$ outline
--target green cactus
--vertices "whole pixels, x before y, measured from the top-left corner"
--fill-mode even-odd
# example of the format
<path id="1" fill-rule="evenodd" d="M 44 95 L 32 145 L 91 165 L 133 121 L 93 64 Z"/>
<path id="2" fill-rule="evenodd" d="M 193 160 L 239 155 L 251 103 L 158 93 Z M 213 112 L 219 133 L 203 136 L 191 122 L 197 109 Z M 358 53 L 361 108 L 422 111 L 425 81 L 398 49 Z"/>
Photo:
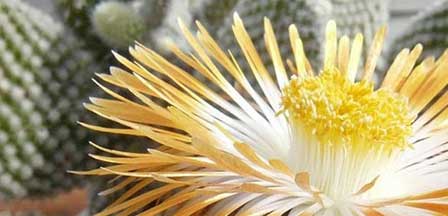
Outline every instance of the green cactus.
<path id="1" fill-rule="evenodd" d="M 80 178 L 66 173 L 66 171 L 94 165 L 91 161 L 86 162 L 84 154 L 89 148 L 87 143 L 89 136 L 86 130 L 78 126 L 76 121 L 85 118 L 88 122 L 90 117 L 85 115 L 82 106 L 82 101 L 87 95 L 91 95 L 94 85 L 90 80 L 96 70 L 95 60 L 89 52 L 81 50 L 82 44 L 59 23 L 55 22 L 51 17 L 28 5 L 19 0 L 1 0 L 0 5 L 0 159 L 0 198 L 10 198 L 44 196 L 81 184 Z M 106 143 L 107 140 L 102 139 L 98 142 Z"/>

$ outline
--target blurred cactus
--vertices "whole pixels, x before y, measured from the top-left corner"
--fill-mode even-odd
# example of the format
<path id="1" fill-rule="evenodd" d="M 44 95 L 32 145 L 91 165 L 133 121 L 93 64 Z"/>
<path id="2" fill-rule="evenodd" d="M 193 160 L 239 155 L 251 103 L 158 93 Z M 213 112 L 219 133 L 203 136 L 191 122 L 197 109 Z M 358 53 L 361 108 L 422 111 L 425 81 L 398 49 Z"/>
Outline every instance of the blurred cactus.
<path id="1" fill-rule="evenodd" d="M 67 27 L 71 29 L 74 33 L 74 34 L 83 39 L 87 47 L 88 47 L 95 51 L 98 56 L 104 56 L 111 49 L 99 39 L 94 31 L 93 31 L 90 19 L 90 12 L 99 1 L 100 0 L 56 0 L 57 4 L 58 11 L 63 18 L 63 20 Z"/>
<path id="2" fill-rule="evenodd" d="M 446 36 L 448 29 L 448 0 L 439 0 L 433 2 L 433 4 L 412 18 L 410 22 L 401 34 L 396 37 L 393 42 L 388 53 L 391 56 L 395 56 L 401 49 L 408 48 L 418 43 L 422 44 L 424 48 L 422 55 L 422 57 L 435 56 L 439 56 L 448 46 L 448 39 Z M 392 62 L 392 58 L 388 58 Z"/>
<path id="3" fill-rule="evenodd" d="M 111 48 L 125 49 L 136 40 L 145 41 L 149 40 L 151 30 L 160 24 L 164 16 L 165 0 L 123 0 L 119 1 L 115 0 L 57 0 L 57 5 L 62 16 L 67 26 L 70 26 L 77 35 L 82 37 L 89 48 L 102 55 L 109 52 Z"/>
<path id="4" fill-rule="evenodd" d="M 112 1 L 105 1 L 98 4 L 93 11 L 91 19 L 94 29 L 99 37 L 110 46 L 115 47 L 126 47 L 133 43 L 136 40 L 141 40 L 145 29 L 143 18 L 128 4 L 122 2 Z"/>
<path id="5" fill-rule="evenodd" d="M 232 49 L 235 44 L 232 40 L 231 23 L 233 13 L 238 12 L 243 19 L 255 41 L 257 48 L 264 49 L 263 34 L 263 24 L 260 18 L 264 16 L 270 18 L 275 29 L 282 29 L 282 35 L 277 35 L 282 53 L 290 53 L 288 46 L 289 42 L 287 28 L 290 23 L 296 23 L 300 29 L 312 62 L 317 62 L 322 45 L 318 43 L 323 37 L 323 27 L 329 19 L 335 19 L 343 33 L 351 35 L 361 31 L 365 36 L 365 41 L 368 45 L 373 37 L 375 31 L 388 20 L 388 0 L 321 0 L 317 1 L 311 0 L 231 0 L 227 1 L 209 0 L 162 1 L 158 0 L 130 0 L 121 2 L 90 0 L 81 1 L 71 0 L 59 0 L 62 11 L 65 11 L 65 17 L 69 24 L 74 24 L 74 28 L 84 33 L 93 25 L 97 36 L 107 43 L 110 47 L 125 48 L 134 40 L 138 40 L 147 46 L 155 48 L 161 51 L 165 51 L 166 44 L 173 42 L 184 48 L 185 43 L 177 26 L 177 18 L 181 19 L 188 25 L 192 25 L 196 19 L 201 21 L 216 36 L 223 47 Z M 120 22 L 107 22 L 102 19 L 97 19 L 108 14 L 108 21 L 121 20 Z M 137 27 L 128 28 L 124 26 L 139 26 L 144 25 L 141 29 Z"/>
<path id="6" fill-rule="evenodd" d="M 67 170 L 79 169 L 89 165 L 85 160 L 84 154 L 88 150 L 86 130 L 75 123 L 83 114 L 82 101 L 87 95 L 91 95 L 94 85 L 90 80 L 96 70 L 95 64 L 91 54 L 80 49 L 81 45 L 77 39 L 49 16 L 31 7 L 19 0 L 1 0 L 0 5 L 0 139 L 0 198 L 16 198 L 26 196 L 31 197 L 48 195 L 58 191 L 68 189 L 80 183 L 79 178 L 66 173 Z"/>

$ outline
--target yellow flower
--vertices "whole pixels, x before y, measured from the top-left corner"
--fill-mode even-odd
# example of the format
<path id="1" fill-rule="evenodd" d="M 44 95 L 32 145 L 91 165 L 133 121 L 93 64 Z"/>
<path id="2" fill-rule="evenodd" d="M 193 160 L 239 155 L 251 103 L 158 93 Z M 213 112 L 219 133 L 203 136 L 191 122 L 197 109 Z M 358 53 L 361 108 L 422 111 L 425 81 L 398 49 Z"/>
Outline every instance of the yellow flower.
<path id="1" fill-rule="evenodd" d="M 243 71 L 230 52 L 223 51 L 200 23 L 196 23 L 200 31 L 194 37 L 181 22 L 181 29 L 195 54 L 184 53 L 173 45 L 171 50 L 184 63 L 183 67 L 174 65 L 153 51 L 139 44 L 129 50 L 134 62 L 116 54 L 117 59 L 128 69 L 111 68 L 111 73 L 98 75 L 103 81 L 128 90 L 133 95 L 132 100 L 124 97 L 99 84 L 113 99 L 94 99 L 85 107 L 103 117 L 122 124 L 126 128 L 112 128 L 83 124 L 87 127 L 99 131 L 146 137 L 160 144 L 144 153 L 133 153 L 111 150 L 92 144 L 112 156 L 91 155 L 95 159 L 114 164 L 107 167 L 76 173 L 92 175 L 118 175 L 120 181 L 99 195 L 107 195 L 127 188 L 123 195 L 97 215 L 132 215 L 139 211 L 143 215 L 342 215 L 448 215 L 448 137 L 447 133 L 448 95 L 443 90 L 448 81 L 448 51 L 436 60 L 430 56 L 417 65 L 417 60 L 422 51 L 422 46 L 418 45 L 411 50 L 406 49 L 399 53 L 379 87 L 375 89 L 371 81 L 382 46 L 386 29 L 381 29 L 374 38 L 363 67 L 359 66 L 364 36 L 359 34 L 352 40 L 345 35 L 338 40 L 335 22 L 329 22 L 326 31 L 324 66 L 318 75 L 313 71 L 306 57 L 297 28 L 291 24 L 289 31 L 294 62 L 281 59 L 272 27 L 268 19 L 264 22 L 267 51 L 271 57 L 275 76 L 271 76 L 256 50 L 239 17 L 235 15 L 233 29 L 236 40 L 240 46 L 250 71 Z M 213 91 L 186 71 L 196 70 L 220 90 Z M 259 87 L 252 86 L 246 77 L 251 72 Z M 234 82 L 227 80 L 225 75 L 232 75 Z M 358 73 L 361 81 L 354 81 Z"/>

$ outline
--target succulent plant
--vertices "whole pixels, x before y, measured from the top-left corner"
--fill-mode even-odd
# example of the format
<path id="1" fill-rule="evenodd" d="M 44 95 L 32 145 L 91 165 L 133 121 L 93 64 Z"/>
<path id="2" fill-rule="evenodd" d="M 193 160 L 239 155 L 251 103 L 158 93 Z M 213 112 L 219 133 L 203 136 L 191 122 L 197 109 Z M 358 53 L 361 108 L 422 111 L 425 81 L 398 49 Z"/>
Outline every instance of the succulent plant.
<path id="1" fill-rule="evenodd" d="M 66 173 L 67 170 L 78 169 L 92 165 L 91 161 L 86 162 L 84 154 L 89 148 L 87 142 L 91 138 L 85 129 L 77 125 L 76 121 L 85 118 L 90 118 L 83 112 L 82 101 L 89 95 L 95 94 L 91 91 L 95 85 L 89 80 L 97 69 L 95 60 L 89 52 L 80 49 L 83 45 L 73 34 L 49 16 L 19 0 L 1 0 L 0 5 L 0 139 L 0 198 L 10 198 L 43 196 L 52 194 L 58 191 L 69 189 L 82 183 L 78 178 Z M 106 143 L 100 138 L 99 142 Z"/>

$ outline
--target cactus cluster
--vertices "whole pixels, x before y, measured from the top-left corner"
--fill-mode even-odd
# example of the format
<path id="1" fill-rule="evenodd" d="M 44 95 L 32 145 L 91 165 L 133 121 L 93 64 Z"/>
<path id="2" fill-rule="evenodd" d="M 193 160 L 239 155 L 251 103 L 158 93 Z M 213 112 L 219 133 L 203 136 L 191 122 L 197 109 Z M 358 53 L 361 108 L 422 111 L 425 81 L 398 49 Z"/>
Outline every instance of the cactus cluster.
<path id="1" fill-rule="evenodd" d="M 315 64 L 320 60 L 317 54 L 322 49 L 322 45 L 318 43 L 324 36 L 323 25 L 330 19 L 336 20 L 344 33 L 352 35 L 361 31 L 365 36 L 365 40 L 367 44 L 372 40 L 374 31 L 386 23 L 388 19 L 388 0 L 321 0 L 317 1 L 311 0 L 262 0 L 258 1 L 246 0 L 231 0 L 227 1 L 207 0 L 166 1 L 154 0 L 103 1 L 91 0 L 86 1 L 64 0 L 58 0 L 68 23 L 74 26 L 75 30 L 87 35 L 95 35 L 103 41 L 106 46 L 117 48 L 125 48 L 135 40 L 138 40 L 147 46 L 163 51 L 169 41 L 184 47 L 185 44 L 177 27 L 177 18 L 181 19 L 188 25 L 194 25 L 194 20 L 200 20 L 218 39 L 225 48 L 232 48 L 233 41 L 230 27 L 233 13 L 238 12 L 247 25 L 251 35 L 255 40 L 257 48 L 263 49 L 264 45 L 262 41 L 263 24 L 260 17 L 266 16 L 272 21 L 275 29 L 287 29 L 290 23 L 296 23 L 300 28 L 307 50 L 311 51 L 310 57 Z M 277 35 L 282 53 L 286 54 L 291 52 L 287 49 L 288 37 L 288 32 L 282 30 L 282 35 Z"/>
<path id="2" fill-rule="evenodd" d="M 87 151 L 88 132 L 79 126 L 75 122 L 82 118 L 83 113 L 82 101 L 87 95 L 91 95 L 95 85 L 89 81 L 97 69 L 91 54 L 80 49 L 82 45 L 79 40 L 59 23 L 55 22 L 50 16 L 39 11 L 18 0 L 1 0 L 0 5 L 0 139 L 0 198 L 14 198 L 28 196 L 42 196 L 70 188 L 81 183 L 78 178 L 66 173 L 67 170 L 78 169 L 87 165 L 83 152 Z"/>

